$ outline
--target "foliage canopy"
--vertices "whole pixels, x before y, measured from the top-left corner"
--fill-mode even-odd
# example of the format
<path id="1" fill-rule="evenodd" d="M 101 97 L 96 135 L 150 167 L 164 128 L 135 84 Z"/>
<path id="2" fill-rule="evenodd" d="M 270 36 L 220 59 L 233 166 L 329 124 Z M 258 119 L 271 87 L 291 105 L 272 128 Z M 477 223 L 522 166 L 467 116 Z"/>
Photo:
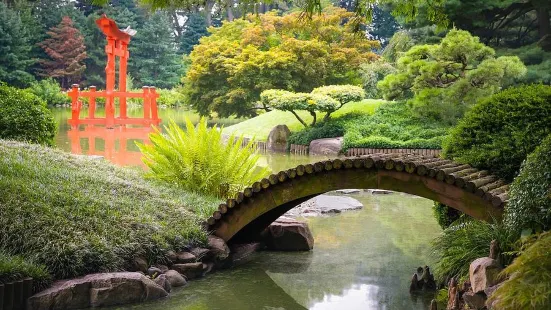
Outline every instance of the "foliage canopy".
<path id="1" fill-rule="evenodd" d="M 390 100 L 399 99 L 408 99 L 420 115 L 453 123 L 478 100 L 496 92 L 503 86 L 524 74 L 527 70 L 517 56 L 503 56 L 495 58 L 495 51 L 481 42 L 466 31 L 453 29 L 438 44 L 428 45 L 417 45 L 413 47 L 397 60 L 397 73 L 388 75 L 377 84 L 385 98 Z"/>
<path id="2" fill-rule="evenodd" d="M 513 231 L 519 233 L 525 229 L 532 231 L 551 230 L 551 134 L 542 143 L 532 154 L 530 154 L 522 166 L 519 174 L 513 182 L 509 193 L 510 197 L 509 201 L 506 206 L 505 221 L 506 225 Z"/>
<path id="3" fill-rule="evenodd" d="M 450 133 L 443 146 L 444 156 L 462 162 L 468 163 L 480 169 L 487 169 L 500 176 L 510 181 L 518 174 L 521 164 L 525 159 L 551 132 L 551 86 L 539 85 L 525 85 L 500 92 L 474 106 Z"/>
<path id="4" fill-rule="evenodd" d="M 279 89 L 296 92 L 310 92 L 315 88 L 323 85 L 340 84 L 359 84 L 358 65 L 378 58 L 372 51 L 379 43 L 354 33 L 350 20 L 353 14 L 342 9 L 330 7 L 320 15 L 315 15 L 311 21 L 306 23 L 295 13 L 279 17 L 273 12 L 256 16 L 250 14 L 247 18 L 224 23 L 220 28 L 209 28 L 211 35 L 203 38 L 190 54 L 191 65 L 184 80 L 184 92 L 189 103 L 202 115 L 209 115 L 214 112 L 223 117 L 231 115 L 246 116 L 254 115 L 257 108 L 254 104 L 259 100 L 261 91 L 272 89 Z"/>

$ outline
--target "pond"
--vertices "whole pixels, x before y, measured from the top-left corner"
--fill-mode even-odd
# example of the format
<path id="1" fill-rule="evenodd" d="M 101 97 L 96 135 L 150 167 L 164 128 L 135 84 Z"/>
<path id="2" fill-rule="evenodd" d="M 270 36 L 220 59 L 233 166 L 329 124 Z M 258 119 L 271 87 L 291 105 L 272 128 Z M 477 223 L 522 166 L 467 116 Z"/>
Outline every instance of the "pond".
<path id="1" fill-rule="evenodd" d="M 186 287 L 174 290 L 169 298 L 150 303 L 112 308 L 123 310 L 144 310 L 253 309 L 428 309 L 432 295 L 409 295 L 409 281 L 418 266 L 431 265 L 430 242 L 441 231 L 431 213 L 432 201 L 405 194 L 374 195 L 365 191 L 350 195 L 364 204 L 363 210 L 346 212 L 335 216 L 307 218 L 315 240 L 314 250 L 306 253 L 263 252 L 255 253 L 247 263 L 233 268 L 212 274 L 200 280 L 191 281 Z M 55 109 L 54 113 L 59 125 L 59 130 L 56 140 L 58 147 L 64 150 L 87 154 L 99 154 L 120 165 L 140 165 L 140 153 L 132 141 L 148 139 L 146 131 L 131 134 L 102 129 L 92 132 L 81 129 L 76 138 L 71 138 L 71 131 L 66 121 L 70 114 L 70 109 Z M 291 168 L 301 163 L 314 162 L 324 158 L 320 157 L 279 154 L 263 154 L 262 164 L 268 166 L 274 171 Z M 164 109 L 159 111 L 162 119 L 172 118 L 178 123 L 182 123 L 185 116 L 197 121 L 197 116 L 189 111 L 170 109 Z M 121 148 L 121 139 L 127 141 L 122 143 L 127 148 Z M 88 137 L 94 137 L 94 142 L 90 143 Z M 140 114 L 139 110 L 131 113 Z"/>

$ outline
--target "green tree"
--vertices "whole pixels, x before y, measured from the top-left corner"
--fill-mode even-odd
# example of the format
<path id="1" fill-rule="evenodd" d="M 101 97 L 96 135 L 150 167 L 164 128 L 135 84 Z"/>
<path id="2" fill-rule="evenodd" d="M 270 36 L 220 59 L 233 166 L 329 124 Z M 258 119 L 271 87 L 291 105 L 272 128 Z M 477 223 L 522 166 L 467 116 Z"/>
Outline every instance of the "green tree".
<path id="1" fill-rule="evenodd" d="M 207 25 L 205 19 L 201 14 L 197 13 L 191 13 L 188 17 L 184 25 L 184 30 L 181 35 L 180 40 L 180 53 L 188 54 L 192 51 L 193 47 L 199 43 L 199 39 L 209 34 L 207 30 Z"/>
<path id="2" fill-rule="evenodd" d="M 311 23 L 305 23 L 299 19 L 299 13 L 280 16 L 270 13 L 224 23 L 220 28 L 210 28 L 211 35 L 202 39 L 190 54 L 191 66 L 184 80 L 186 100 L 202 115 L 209 115 L 214 112 L 221 116 L 237 115 L 248 116 L 256 114 L 256 109 L 266 109 L 255 105 L 262 91 L 270 89 L 279 89 L 297 92 L 310 92 L 316 87 L 333 84 L 360 84 L 358 65 L 378 58 L 371 50 L 379 46 L 378 42 L 368 40 L 365 36 L 359 36 L 353 32 L 353 25 L 349 22 L 354 13 L 330 7 L 320 16 L 314 16 Z"/>
<path id="3" fill-rule="evenodd" d="M 420 115 L 439 120 L 455 123 L 477 100 L 490 96 L 504 86 L 526 73 L 526 68 L 517 56 L 504 56 L 496 58 L 494 50 L 480 42 L 478 38 L 471 35 L 466 31 L 458 30 L 451 30 L 439 44 L 414 46 L 397 61 L 397 73 L 388 75 L 377 85 L 387 100 L 402 99 L 408 99 Z"/>
<path id="4" fill-rule="evenodd" d="M 20 87 L 28 86 L 35 78 L 28 72 L 28 67 L 35 62 L 31 57 L 30 53 L 32 48 L 29 41 L 29 35 L 18 13 L 11 9 L 4 3 L 0 1 L 0 80 L 12 85 Z"/>
<path id="5" fill-rule="evenodd" d="M 179 83 L 182 66 L 181 58 L 177 53 L 177 48 L 171 23 L 166 13 L 159 11 L 151 15 L 146 21 L 142 28 L 139 29 L 130 47 L 130 51 L 132 55 L 132 60 L 130 67 L 137 86 L 142 86 L 147 85 L 162 88 L 171 88 Z"/>

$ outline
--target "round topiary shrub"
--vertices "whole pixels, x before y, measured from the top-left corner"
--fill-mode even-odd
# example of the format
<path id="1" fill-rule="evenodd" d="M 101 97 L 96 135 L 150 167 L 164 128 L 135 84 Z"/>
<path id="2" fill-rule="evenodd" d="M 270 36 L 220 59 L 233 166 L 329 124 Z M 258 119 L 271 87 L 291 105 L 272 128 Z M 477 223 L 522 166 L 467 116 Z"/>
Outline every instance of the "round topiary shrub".
<path id="1" fill-rule="evenodd" d="M 53 140 L 56 133 L 56 125 L 51 111 L 46 108 L 45 102 L 33 94 L 26 90 L 22 90 L 4 85 L 0 85 L 0 139 L 7 139 L 31 142 L 40 144 L 53 145 Z"/>
<path id="2" fill-rule="evenodd" d="M 515 179 L 511 186 L 509 194 L 510 198 L 505 210 L 505 223 L 509 229 L 518 233 L 525 229 L 537 231 L 551 229 L 551 134 L 542 143 L 533 153 L 529 155 L 522 167 L 519 175 Z"/>
<path id="3" fill-rule="evenodd" d="M 480 169 L 487 169 L 507 180 L 512 180 L 517 174 L 524 159 L 541 143 L 542 139 L 551 134 L 551 86 L 539 85 L 527 85 L 508 89 L 480 102 L 474 106 L 452 131 L 450 135 L 444 142 L 444 156 L 462 162 L 468 163 Z"/>

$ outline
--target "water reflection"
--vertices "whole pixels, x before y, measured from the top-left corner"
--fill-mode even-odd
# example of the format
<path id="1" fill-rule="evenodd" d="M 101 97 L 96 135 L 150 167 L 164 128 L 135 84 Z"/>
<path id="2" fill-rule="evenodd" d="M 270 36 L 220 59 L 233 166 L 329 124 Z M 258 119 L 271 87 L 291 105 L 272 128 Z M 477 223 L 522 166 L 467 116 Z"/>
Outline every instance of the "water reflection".
<path id="1" fill-rule="evenodd" d="M 341 309 L 356 310 L 387 309 L 384 305 L 379 305 L 378 299 L 379 287 L 375 285 L 362 284 L 360 285 L 353 285 L 348 289 L 339 295 L 325 295 L 322 301 L 314 303 L 309 309 L 312 310 Z"/>
<path id="2" fill-rule="evenodd" d="M 114 128 L 107 128 L 102 126 L 84 125 L 72 127 L 66 134 L 70 142 L 71 149 L 71 153 L 101 156 L 114 163 L 121 166 L 143 166 L 141 159 L 141 154 L 135 143 L 137 141 L 148 144 L 150 143 L 148 135 L 154 131 L 153 127 L 137 127 L 117 126 Z"/>

